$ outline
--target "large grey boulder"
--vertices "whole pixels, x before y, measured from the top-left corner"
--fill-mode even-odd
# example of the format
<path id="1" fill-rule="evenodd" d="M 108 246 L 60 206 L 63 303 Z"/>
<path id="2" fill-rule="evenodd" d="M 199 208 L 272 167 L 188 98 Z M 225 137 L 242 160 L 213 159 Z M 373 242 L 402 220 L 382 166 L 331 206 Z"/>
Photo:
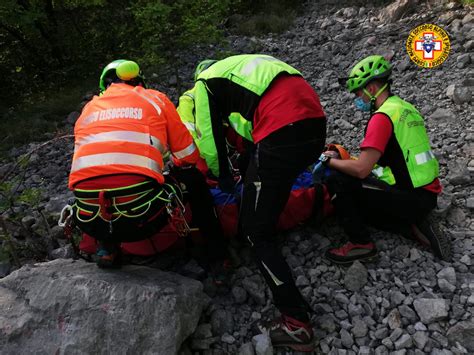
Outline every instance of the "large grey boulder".
<path id="1" fill-rule="evenodd" d="M 418 2 L 417 0 L 397 0 L 392 3 L 382 10 L 379 15 L 379 19 L 384 23 L 392 23 L 397 21 L 403 17 L 409 14 L 413 11 L 415 7 Z"/>
<path id="2" fill-rule="evenodd" d="M 203 293 L 201 283 L 175 274 L 139 266 L 126 266 L 123 270 L 107 271 L 98 269 L 94 264 L 78 261 L 58 259 L 50 262 L 26 266 L 0 280 L 0 346 L 2 354 L 176 354 L 185 339 L 194 332 L 203 308 L 207 303 L 207 298 Z"/>

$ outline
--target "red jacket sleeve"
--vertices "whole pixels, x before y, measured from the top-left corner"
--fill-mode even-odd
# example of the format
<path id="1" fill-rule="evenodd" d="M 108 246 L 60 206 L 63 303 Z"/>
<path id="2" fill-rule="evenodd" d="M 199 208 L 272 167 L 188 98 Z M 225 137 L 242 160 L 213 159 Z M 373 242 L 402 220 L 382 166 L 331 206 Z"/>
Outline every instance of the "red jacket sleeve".
<path id="1" fill-rule="evenodd" d="M 377 150 L 383 154 L 385 150 L 387 144 L 391 136 L 393 129 L 392 124 L 390 120 L 385 114 L 377 113 L 369 121 L 364 139 L 360 147 L 361 149 L 368 148 L 373 148 Z"/>

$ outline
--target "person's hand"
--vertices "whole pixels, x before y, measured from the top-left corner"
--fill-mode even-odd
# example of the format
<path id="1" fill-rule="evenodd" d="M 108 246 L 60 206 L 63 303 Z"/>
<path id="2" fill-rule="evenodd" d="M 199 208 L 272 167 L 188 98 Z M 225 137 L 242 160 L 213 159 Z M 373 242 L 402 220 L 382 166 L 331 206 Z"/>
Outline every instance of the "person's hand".
<path id="1" fill-rule="evenodd" d="M 165 166 L 168 166 L 170 170 L 180 170 L 189 169 L 195 167 L 195 165 L 179 161 L 174 157 L 172 156 L 170 160 L 167 162 Z"/>
<path id="2" fill-rule="evenodd" d="M 220 177 L 218 179 L 218 185 L 222 192 L 227 193 L 229 194 L 234 193 L 235 186 L 235 182 L 232 176 L 230 175 L 222 177 Z"/>
<path id="3" fill-rule="evenodd" d="M 322 153 L 323 154 L 330 157 L 334 159 L 340 159 L 340 156 L 338 152 L 333 150 L 327 150 Z"/>
<path id="4" fill-rule="evenodd" d="M 169 160 L 164 160 L 163 170 L 162 168 L 162 170 L 164 174 L 168 174 L 169 173 L 173 170 L 175 166 L 173 160 L 171 159 L 167 159 Z"/>

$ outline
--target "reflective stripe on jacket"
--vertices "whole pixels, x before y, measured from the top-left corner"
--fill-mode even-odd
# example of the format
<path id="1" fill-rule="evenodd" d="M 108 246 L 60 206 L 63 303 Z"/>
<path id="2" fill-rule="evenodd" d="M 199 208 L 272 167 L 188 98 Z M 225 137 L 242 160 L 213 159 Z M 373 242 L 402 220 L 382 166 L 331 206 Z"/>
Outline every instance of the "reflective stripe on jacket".
<path id="1" fill-rule="evenodd" d="M 191 136 L 181 121 L 172 103 L 164 94 L 157 91 L 123 84 L 112 84 L 101 97 L 96 96 L 87 104 L 75 125 L 75 148 L 69 180 L 69 188 L 73 189 L 77 182 L 90 178 L 114 174 L 138 174 L 148 176 L 155 179 L 161 183 L 165 182 L 162 175 L 163 163 L 163 155 L 169 150 L 172 154 L 175 165 L 196 164 L 199 154 Z"/>

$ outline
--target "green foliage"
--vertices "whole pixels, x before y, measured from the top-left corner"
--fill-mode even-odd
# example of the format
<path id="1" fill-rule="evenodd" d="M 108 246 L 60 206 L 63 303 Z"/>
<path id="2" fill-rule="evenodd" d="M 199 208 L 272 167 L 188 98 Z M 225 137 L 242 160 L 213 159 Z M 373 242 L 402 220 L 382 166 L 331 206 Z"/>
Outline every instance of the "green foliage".
<path id="1" fill-rule="evenodd" d="M 67 81 L 72 77 L 83 77 L 93 62 L 96 67 L 105 53 L 122 47 L 121 32 L 126 32 L 127 27 L 122 25 L 132 17 L 125 9 L 118 11 L 113 4 L 107 5 L 107 1 L 85 1 L 20 0 L 10 1 L 0 4 L 0 40 L 2 44 L 1 57 L 2 68 L 1 72 L 7 74 L 7 85 L 4 98 L 13 99 L 38 90 L 40 88 L 56 86 Z M 113 29 L 120 28 L 119 36 Z"/>
<path id="2" fill-rule="evenodd" d="M 176 55 L 178 51 L 186 48 L 196 43 L 211 43 L 221 39 L 221 33 L 218 29 L 226 15 L 230 4 L 229 0 L 214 1 L 204 0 L 184 0 L 151 2 L 147 0 L 136 1 L 130 8 L 138 25 L 136 35 L 140 40 L 140 49 L 142 53 L 142 62 L 148 65 L 157 66 L 167 61 L 179 66 L 179 59 Z"/>
<path id="3" fill-rule="evenodd" d="M 34 208 L 38 206 L 41 201 L 42 197 L 42 191 L 36 188 L 32 188 L 24 189 L 20 194 L 17 190 L 18 186 L 20 183 L 17 178 L 14 180 L 5 182 L 0 185 L 0 214 L 10 210 L 14 207 L 20 204 L 25 204 L 29 206 Z"/>
<path id="4" fill-rule="evenodd" d="M 13 197 L 12 197 L 16 188 L 18 184 L 18 180 L 17 179 L 14 179 L 6 181 L 0 183 L 0 214 L 4 212 L 10 208 L 13 204 Z"/>
<path id="5" fill-rule="evenodd" d="M 32 207 L 37 207 L 41 201 L 42 197 L 42 193 L 40 189 L 34 188 L 30 188 L 23 190 L 21 194 L 18 197 L 18 201 L 22 203 L 26 204 Z"/>
<path id="6" fill-rule="evenodd" d="M 219 27 L 230 11 L 230 0 L 215 1 L 209 0 L 163 0 L 159 1 L 145 0 L 68 0 L 64 1 L 42 0 L 4 0 L 0 5 L 0 73 L 4 80 L 0 94 L 0 112 L 5 111 L 21 98 L 27 97 L 40 89 L 62 86 L 72 80 L 87 78 L 93 75 L 98 76 L 103 65 L 114 59 L 127 57 L 137 59 L 146 64 L 158 65 L 170 60 L 175 60 L 174 55 L 176 51 L 197 42 L 211 42 L 217 40 L 221 33 Z"/>
<path id="7" fill-rule="evenodd" d="M 10 259 L 10 253 L 7 246 L 2 246 L 4 245 L 0 246 L 0 262 L 9 261 Z M 0 240 L 2 239 L 0 236 Z"/>

